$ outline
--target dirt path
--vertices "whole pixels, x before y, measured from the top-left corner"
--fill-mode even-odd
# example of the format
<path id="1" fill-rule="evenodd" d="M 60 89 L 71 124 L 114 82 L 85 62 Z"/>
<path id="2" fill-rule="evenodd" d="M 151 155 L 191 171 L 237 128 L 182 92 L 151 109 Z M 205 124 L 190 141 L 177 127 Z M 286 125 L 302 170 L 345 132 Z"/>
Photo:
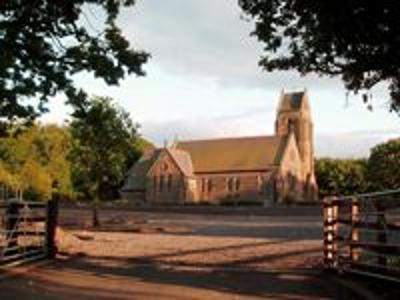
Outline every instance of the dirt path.
<path id="1" fill-rule="evenodd" d="M 251 216 L 211 216 L 162 214 L 158 213 L 132 213 L 113 211 L 103 215 L 103 232 L 95 232 L 70 229 L 61 233 L 61 254 L 55 262 L 13 279 L 0 281 L 0 299 L 176 299 L 349 299 L 349 295 L 343 290 L 333 284 L 318 271 L 321 255 L 320 222 L 318 217 L 277 216 L 268 218 Z M 63 215 L 64 225 L 72 223 L 73 218 L 79 215 L 70 211 Z M 80 211 L 79 220 L 84 221 L 87 216 Z"/>

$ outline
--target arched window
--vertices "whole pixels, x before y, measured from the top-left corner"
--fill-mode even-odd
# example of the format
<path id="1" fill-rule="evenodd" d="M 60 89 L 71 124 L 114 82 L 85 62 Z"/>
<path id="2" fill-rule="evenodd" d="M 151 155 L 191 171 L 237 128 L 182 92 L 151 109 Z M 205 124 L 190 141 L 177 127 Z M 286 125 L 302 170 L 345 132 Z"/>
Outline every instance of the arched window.
<path id="1" fill-rule="evenodd" d="M 227 181 L 228 192 L 232 192 L 233 190 L 233 178 L 228 178 Z"/>
<path id="2" fill-rule="evenodd" d="M 172 176 L 173 175 L 169 174 L 167 180 L 167 187 L 168 191 L 171 191 L 172 187 Z"/>
<path id="3" fill-rule="evenodd" d="M 257 178 L 257 184 L 258 188 L 262 188 L 263 184 L 263 183 L 267 181 L 267 177 L 264 177 L 264 178 L 260 175 L 258 175 Z"/>
<path id="4" fill-rule="evenodd" d="M 207 188 L 209 193 L 212 191 L 213 187 L 213 183 L 211 179 L 210 178 L 207 182 Z"/>
<path id="5" fill-rule="evenodd" d="M 290 189 L 291 191 L 295 191 L 297 186 L 297 179 L 291 172 L 289 175 L 289 179 Z"/>
<path id="6" fill-rule="evenodd" d="M 165 161 L 162 165 L 162 169 L 163 171 L 167 171 L 168 169 L 168 165 Z"/>
<path id="7" fill-rule="evenodd" d="M 256 178 L 257 182 L 258 194 L 261 195 L 263 194 L 263 183 L 262 178 L 259 174 Z"/>
<path id="8" fill-rule="evenodd" d="M 240 180 L 239 178 L 236 178 L 235 187 L 237 192 L 238 191 L 240 190 L 240 183 L 241 185 Z"/>
<path id="9" fill-rule="evenodd" d="M 159 189 L 161 191 L 163 191 L 164 187 L 164 175 L 162 175 L 160 176 Z"/>
<path id="10" fill-rule="evenodd" d="M 157 188 L 157 176 L 154 176 L 153 181 L 153 189 L 156 190 Z"/>

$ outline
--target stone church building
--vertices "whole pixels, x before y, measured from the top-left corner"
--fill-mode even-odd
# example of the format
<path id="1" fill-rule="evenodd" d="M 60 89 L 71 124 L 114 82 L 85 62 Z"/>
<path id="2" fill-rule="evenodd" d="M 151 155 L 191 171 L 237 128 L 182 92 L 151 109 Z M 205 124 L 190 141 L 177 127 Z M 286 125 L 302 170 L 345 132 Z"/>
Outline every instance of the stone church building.
<path id="1" fill-rule="evenodd" d="M 209 203 L 217 204 L 228 203 L 246 203 L 269 205 L 297 202 L 308 202 L 317 200 L 317 188 L 314 171 L 313 125 L 308 98 L 306 92 L 286 93 L 282 92 L 275 122 L 275 134 L 271 136 L 237 137 L 201 140 L 179 141 L 170 146 L 145 152 L 141 158 L 130 170 L 121 192 L 122 198 L 142 204 L 172 204 Z"/>

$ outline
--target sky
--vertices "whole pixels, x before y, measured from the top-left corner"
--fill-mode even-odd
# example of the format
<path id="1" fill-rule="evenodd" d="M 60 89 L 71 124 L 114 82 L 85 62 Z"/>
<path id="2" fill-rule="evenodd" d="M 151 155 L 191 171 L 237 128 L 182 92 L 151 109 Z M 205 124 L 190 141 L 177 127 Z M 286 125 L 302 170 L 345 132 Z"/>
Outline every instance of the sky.
<path id="1" fill-rule="evenodd" d="M 151 52 L 152 58 L 145 67 L 147 77 L 128 77 L 117 87 L 108 87 L 100 80 L 95 80 L 87 74 L 76 76 L 76 83 L 92 95 L 110 96 L 129 112 L 134 121 L 141 124 L 140 132 L 146 138 L 160 146 L 166 141 L 234 136 L 261 135 L 272 135 L 276 111 L 281 90 L 291 91 L 307 89 L 310 101 L 314 122 L 316 153 L 317 157 L 360 157 L 367 156 L 371 147 L 392 138 L 400 136 L 400 117 L 388 112 L 386 91 L 382 85 L 373 91 L 374 107 L 372 112 L 366 109 L 359 96 L 351 95 L 346 98 L 346 92 L 339 78 L 321 78 L 314 75 L 301 77 L 293 71 L 265 73 L 257 64 L 262 52 L 262 44 L 250 35 L 254 24 L 243 19 L 236 0 L 138 0 L 134 7 L 122 11 L 118 23 L 134 48 Z M 43 122 L 63 122 L 71 111 L 64 105 L 62 95 L 50 101 L 50 112 L 42 117 Z M 100 27 L 102 17 L 97 9 L 91 9 L 87 15 L 91 17 L 89 27 Z"/>

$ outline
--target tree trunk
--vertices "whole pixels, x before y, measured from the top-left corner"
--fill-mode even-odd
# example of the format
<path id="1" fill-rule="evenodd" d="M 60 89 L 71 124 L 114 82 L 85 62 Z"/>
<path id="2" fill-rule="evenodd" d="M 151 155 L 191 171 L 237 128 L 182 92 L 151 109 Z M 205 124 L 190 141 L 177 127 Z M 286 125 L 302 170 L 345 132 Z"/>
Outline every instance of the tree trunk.
<path id="1" fill-rule="evenodd" d="M 100 225 L 98 213 L 98 205 L 99 201 L 97 195 L 93 203 L 93 216 L 92 223 L 93 227 L 99 227 Z"/>

